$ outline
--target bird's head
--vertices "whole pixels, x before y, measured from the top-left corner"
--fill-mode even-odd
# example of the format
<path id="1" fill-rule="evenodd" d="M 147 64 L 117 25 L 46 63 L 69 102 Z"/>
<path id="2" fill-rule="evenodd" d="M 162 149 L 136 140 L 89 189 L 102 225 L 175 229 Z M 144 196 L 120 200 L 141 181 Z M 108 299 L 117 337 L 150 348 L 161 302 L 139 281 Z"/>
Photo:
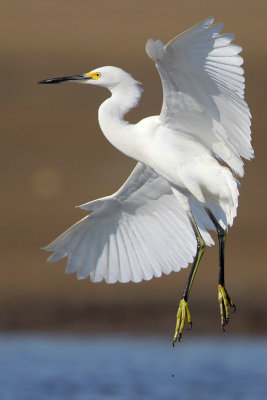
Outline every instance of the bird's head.
<path id="1" fill-rule="evenodd" d="M 122 86 L 127 86 L 134 83 L 138 83 L 132 78 L 132 76 L 123 70 L 117 67 L 109 66 L 104 66 L 106 67 L 101 67 L 89 72 L 79 75 L 66 76 L 62 77 L 54 78 L 43 80 L 37 83 L 44 84 L 55 84 L 67 82 L 75 82 L 100 86 L 105 87 L 112 91 L 115 87 Z"/>

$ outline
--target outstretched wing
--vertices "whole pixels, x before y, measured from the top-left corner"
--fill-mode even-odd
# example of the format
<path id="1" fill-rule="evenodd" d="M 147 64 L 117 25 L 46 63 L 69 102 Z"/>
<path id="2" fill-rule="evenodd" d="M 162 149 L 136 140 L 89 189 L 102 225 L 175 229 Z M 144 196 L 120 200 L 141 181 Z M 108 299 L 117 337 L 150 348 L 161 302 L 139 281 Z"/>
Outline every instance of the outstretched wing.
<path id="1" fill-rule="evenodd" d="M 160 116 L 162 123 L 172 129 L 192 135 L 208 147 L 216 156 L 224 161 L 239 175 L 243 176 L 243 162 L 241 157 L 248 159 L 253 158 L 253 150 L 250 143 L 250 111 L 244 99 L 244 72 L 242 67 L 243 59 L 238 55 L 243 49 L 239 46 L 231 44 L 234 38 L 234 34 L 220 34 L 224 24 L 217 24 L 212 26 L 213 18 L 209 18 L 174 38 L 165 46 L 159 41 L 148 40 L 146 50 L 149 56 L 155 62 L 161 78 L 163 87 L 163 104 Z"/>
<path id="2" fill-rule="evenodd" d="M 80 279 L 90 276 L 92 281 L 98 282 L 104 279 L 109 283 L 148 280 L 154 276 L 159 277 L 163 273 L 168 274 L 172 271 L 178 271 L 192 261 L 196 251 L 196 239 L 185 212 L 176 199 L 168 183 L 149 168 L 141 163 L 138 163 L 131 175 L 122 187 L 113 195 L 84 204 L 80 208 L 93 211 L 93 212 L 75 224 L 44 249 L 53 252 L 48 261 L 56 261 L 68 255 L 66 273 L 77 272 Z M 213 244 L 212 240 L 202 222 L 203 229 L 202 233 L 207 244 Z"/>

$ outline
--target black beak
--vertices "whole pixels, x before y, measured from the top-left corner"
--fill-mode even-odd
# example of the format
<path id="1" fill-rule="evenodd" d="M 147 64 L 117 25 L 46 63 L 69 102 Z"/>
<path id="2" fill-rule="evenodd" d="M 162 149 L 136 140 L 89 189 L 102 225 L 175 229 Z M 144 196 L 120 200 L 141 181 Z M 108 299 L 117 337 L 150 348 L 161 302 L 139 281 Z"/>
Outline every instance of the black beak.
<path id="1" fill-rule="evenodd" d="M 53 78 L 47 80 L 43 80 L 38 82 L 40 84 L 56 84 L 68 81 L 75 81 L 91 79 L 93 78 L 89 77 L 88 77 L 84 75 L 72 75 L 74 76 L 70 76 Z"/>

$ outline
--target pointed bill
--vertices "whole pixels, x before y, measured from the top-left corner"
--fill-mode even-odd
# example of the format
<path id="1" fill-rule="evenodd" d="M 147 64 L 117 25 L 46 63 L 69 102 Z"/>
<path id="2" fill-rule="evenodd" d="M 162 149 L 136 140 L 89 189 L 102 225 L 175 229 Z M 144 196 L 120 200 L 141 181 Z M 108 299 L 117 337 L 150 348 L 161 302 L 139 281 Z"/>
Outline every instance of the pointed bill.
<path id="1" fill-rule="evenodd" d="M 40 81 L 37 83 L 42 84 L 56 84 L 65 82 L 70 81 L 82 81 L 90 79 L 92 79 L 92 77 L 91 77 L 86 74 L 82 75 L 77 75 L 61 77 L 53 78 L 45 80 Z"/>

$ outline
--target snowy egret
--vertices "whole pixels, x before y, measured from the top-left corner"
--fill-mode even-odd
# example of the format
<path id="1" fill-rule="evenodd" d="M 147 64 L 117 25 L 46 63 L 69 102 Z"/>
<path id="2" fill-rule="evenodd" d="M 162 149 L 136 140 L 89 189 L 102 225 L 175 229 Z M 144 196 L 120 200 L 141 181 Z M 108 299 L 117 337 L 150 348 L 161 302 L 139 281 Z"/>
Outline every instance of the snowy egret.
<path id="1" fill-rule="evenodd" d="M 227 230 L 236 215 L 238 203 L 239 184 L 234 175 L 243 176 L 243 159 L 253 159 L 253 150 L 250 143 L 250 111 L 244 99 L 244 80 L 240 47 L 231 43 L 234 38 L 234 34 L 221 34 L 223 24 L 213 24 L 212 16 L 174 38 L 164 46 L 161 41 L 148 40 L 146 47 L 147 54 L 156 64 L 163 85 L 163 104 L 160 115 L 145 118 L 135 125 L 124 121 L 125 114 L 138 104 L 142 91 L 137 81 L 129 74 L 117 67 L 105 66 L 84 74 L 50 79 L 38 83 L 52 84 L 70 81 L 100 86 L 110 90 L 111 96 L 101 104 L 98 114 L 99 123 L 104 135 L 116 148 L 138 162 L 130 176 L 120 189 L 112 195 L 81 205 L 81 209 L 93 211 L 53 241 L 45 250 L 53 252 L 48 261 L 53 262 L 68 256 L 66 273 L 77 272 L 79 280 L 90 276 L 93 282 L 104 280 L 109 283 L 148 280 L 186 267 L 193 262 L 186 286 L 178 307 L 173 344 L 181 338 L 186 320 L 192 326 L 188 303 L 189 294 L 199 263 L 207 245 L 214 244 L 208 230 L 217 231 L 219 244 L 219 269 L 218 298 L 222 328 L 229 322 L 229 309 L 235 307 L 225 287 L 224 270 L 224 251 Z M 220 165 L 220 160 L 229 167 Z"/>

